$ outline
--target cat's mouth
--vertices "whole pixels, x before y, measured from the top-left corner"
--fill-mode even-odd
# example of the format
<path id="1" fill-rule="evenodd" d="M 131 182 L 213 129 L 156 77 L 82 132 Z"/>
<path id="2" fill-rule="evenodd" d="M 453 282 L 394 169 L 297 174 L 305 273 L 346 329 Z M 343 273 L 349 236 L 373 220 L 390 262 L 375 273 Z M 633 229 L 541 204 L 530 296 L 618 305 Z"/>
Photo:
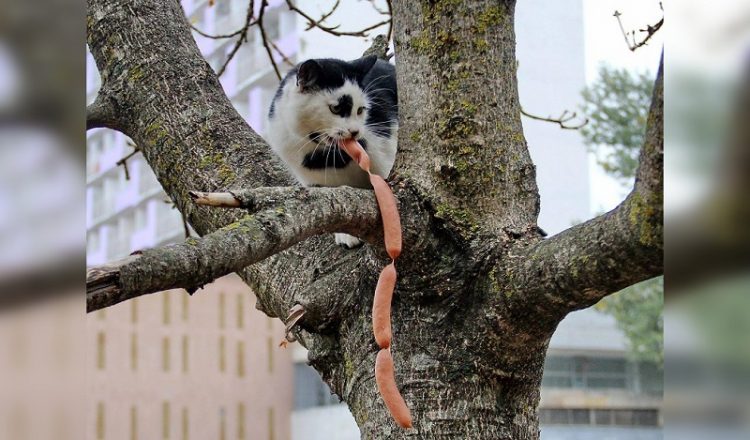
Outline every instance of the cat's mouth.
<path id="1" fill-rule="evenodd" d="M 308 138 L 313 142 L 320 146 L 326 147 L 327 149 L 334 148 L 338 148 L 338 144 L 340 140 L 348 139 L 345 137 L 339 136 L 333 137 L 324 133 L 314 132 L 308 135 Z"/>

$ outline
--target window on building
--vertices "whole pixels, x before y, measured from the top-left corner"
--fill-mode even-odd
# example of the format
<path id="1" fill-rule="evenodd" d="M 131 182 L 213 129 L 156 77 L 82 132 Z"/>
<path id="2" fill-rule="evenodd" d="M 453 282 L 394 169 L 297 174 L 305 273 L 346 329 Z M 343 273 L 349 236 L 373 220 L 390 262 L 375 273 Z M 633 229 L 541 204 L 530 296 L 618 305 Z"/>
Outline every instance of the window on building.
<path id="1" fill-rule="evenodd" d="M 105 368 L 106 358 L 105 359 L 106 349 L 106 338 L 104 332 L 99 332 L 97 335 L 97 368 L 101 370 Z"/>
<path id="2" fill-rule="evenodd" d="M 131 323 L 135 324 L 138 320 L 138 300 L 139 299 L 135 298 L 130 300 L 131 308 Z"/>
<path id="3" fill-rule="evenodd" d="M 281 35 L 288 35 L 296 30 L 297 17 L 295 13 L 284 11 L 280 11 L 279 16 L 279 31 Z"/>
<path id="4" fill-rule="evenodd" d="M 246 436 L 245 435 L 245 405 L 241 401 L 238 405 L 237 414 L 238 425 L 237 426 L 237 440 L 245 440 Z"/>
<path id="5" fill-rule="evenodd" d="M 226 420 L 225 411 L 224 407 L 220 407 L 219 412 L 220 421 L 219 432 L 219 440 L 226 440 Z"/>
<path id="6" fill-rule="evenodd" d="M 183 291 L 182 296 L 182 318 L 183 322 L 187 322 L 189 318 L 189 301 L 190 295 Z"/>
<path id="7" fill-rule="evenodd" d="M 138 439 L 137 432 L 138 425 L 137 424 L 137 409 L 135 406 L 131 406 L 130 411 L 130 440 L 136 440 Z"/>
<path id="8" fill-rule="evenodd" d="M 244 341 L 238 341 L 237 346 L 237 375 L 241 378 L 245 376 L 245 370 L 244 347 Z"/>
<path id="9" fill-rule="evenodd" d="M 339 399 L 331 393 L 330 389 L 322 380 L 319 374 L 311 367 L 302 363 L 296 363 L 294 367 L 294 395 L 295 393 L 294 409 L 299 410 L 314 407 L 331 405 L 339 403 Z"/>
<path id="10" fill-rule="evenodd" d="M 219 338 L 218 350 L 219 358 L 219 370 L 224 373 L 226 369 L 226 355 L 225 338 L 222 334 Z"/>
<path id="11" fill-rule="evenodd" d="M 170 296 L 170 292 L 162 292 L 163 304 L 163 325 L 169 325 L 171 321 L 171 311 Z"/>
<path id="12" fill-rule="evenodd" d="M 623 358 L 586 357 L 582 356 L 548 356 L 546 360 L 543 381 L 543 386 L 559 388 L 606 389 L 635 389 L 636 370 Z"/>
<path id="13" fill-rule="evenodd" d="M 244 303 L 244 292 L 239 292 L 237 296 L 237 328 L 242 329 L 244 325 L 244 316 L 245 312 Z"/>
<path id="14" fill-rule="evenodd" d="M 96 440 L 105 440 L 105 407 L 103 402 L 98 402 L 97 406 L 96 417 Z"/>
<path id="15" fill-rule="evenodd" d="M 659 413 L 657 409 L 609 409 L 567 408 L 542 408 L 539 412 L 540 423 L 543 425 L 585 425 L 608 426 L 659 426 Z"/>
<path id="16" fill-rule="evenodd" d="M 232 0 L 216 0 L 215 6 L 217 19 L 221 17 L 225 17 L 231 14 L 231 6 Z"/>
<path id="17" fill-rule="evenodd" d="M 134 228 L 136 231 L 140 231 L 146 228 L 148 215 L 146 206 L 139 206 L 135 211 L 135 221 Z"/>
<path id="18" fill-rule="evenodd" d="M 168 401 L 164 401 L 162 405 L 162 439 L 166 440 L 170 438 L 170 433 L 171 429 L 170 422 L 170 404 Z"/>
<path id="19" fill-rule="evenodd" d="M 273 41 L 279 39 L 281 34 L 280 23 L 280 13 L 274 14 L 268 14 L 264 19 L 264 27 L 266 31 L 266 35 L 269 40 Z"/>
<path id="20" fill-rule="evenodd" d="M 169 338 L 165 336 L 162 341 L 162 367 L 163 371 L 168 372 L 170 369 L 170 342 Z"/>
<path id="21" fill-rule="evenodd" d="M 98 230 L 92 230 L 87 233 L 87 252 L 92 254 L 98 251 L 100 247 L 100 234 Z"/>
<path id="22" fill-rule="evenodd" d="M 96 221 L 103 217 L 105 212 L 104 199 L 104 191 L 102 185 L 98 184 L 93 184 L 90 188 L 92 196 L 92 217 L 93 221 Z"/>
<path id="23" fill-rule="evenodd" d="M 182 369 L 183 373 L 188 373 L 189 351 L 189 341 L 187 335 L 182 335 Z"/>
<path id="24" fill-rule="evenodd" d="M 135 332 L 131 334 L 130 359 L 131 361 L 131 370 L 136 371 L 138 366 L 138 344 L 137 335 Z"/>

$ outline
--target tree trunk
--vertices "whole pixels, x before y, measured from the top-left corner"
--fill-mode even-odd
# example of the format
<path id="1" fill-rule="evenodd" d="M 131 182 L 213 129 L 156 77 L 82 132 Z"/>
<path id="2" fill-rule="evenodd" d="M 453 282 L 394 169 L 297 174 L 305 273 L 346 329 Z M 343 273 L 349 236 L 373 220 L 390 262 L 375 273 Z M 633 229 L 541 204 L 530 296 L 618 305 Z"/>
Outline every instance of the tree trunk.
<path id="1" fill-rule="evenodd" d="M 399 93 L 399 152 L 390 180 L 402 217 L 405 249 L 397 264 L 399 279 L 392 306 L 393 346 L 397 384 L 412 412 L 415 428 L 406 431 L 396 427 L 378 394 L 373 373 L 377 349 L 372 332 L 371 303 L 378 272 L 386 263 L 372 197 L 359 197 L 348 188 L 317 192 L 257 188 L 295 185 L 266 143 L 243 122 L 224 94 L 214 72 L 202 58 L 177 0 L 88 0 L 88 43 L 104 81 L 88 126 L 105 126 L 122 131 L 136 142 L 164 188 L 202 238 L 177 247 L 143 253 L 119 264 L 116 272 L 91 271 L 87 285 L 91 310 L 169 286 L 192 289 L 223 273 L 237 271 L 256 292 L 258 308 L 273 317 L 284 317 L 292 306 L 301 305 L 306 312 L 292 332 L 309 351 L 309 362 L 350 408 L 365 439 L 431 438 L 536 440 L 539 436 L 537 409 L 545 354 L 552 332 L 568 312 L 588 306 L 624 286 L 661 274 L 662 72 L 657 79 L 638 181 L 629 198 L 613 211 L 544 241 L 536 222 L 540 204 L 535 173 L 522 132 L 516 76 L 513 0 L 392 0 Z M 189 192 L 240 190 L 258 194 L 286 194 L 230 210 L 195 205 Z M 334 228 L 360 235 L 371 245 L 349 251 L 337 247 L 330 236 L 307 238 Z M 154 260 L 166 252 L 175 269 L 161 275 Z M 306 202 L 321 223 L 300 220 Z"/>

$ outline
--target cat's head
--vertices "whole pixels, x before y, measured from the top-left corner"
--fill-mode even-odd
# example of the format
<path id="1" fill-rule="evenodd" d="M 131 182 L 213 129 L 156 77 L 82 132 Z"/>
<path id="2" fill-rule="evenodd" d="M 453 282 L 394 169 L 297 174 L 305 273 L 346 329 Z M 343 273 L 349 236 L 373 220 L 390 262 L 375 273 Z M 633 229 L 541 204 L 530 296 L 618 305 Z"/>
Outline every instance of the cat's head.
<path id="1" fill-rule="evenodd" d="M 362 80 L 376 62 L 376 56 L 369 56 L 349 62 L 333 59 L 311 59 L 300 64 L 297 69 L 295 90 L 298 106 L 298 129 L 308 135 L 318 136 L 319 141 L 334 140 L 360 136 L 364 132 L 369 103 L 365 91 L 361 86 Z"/>

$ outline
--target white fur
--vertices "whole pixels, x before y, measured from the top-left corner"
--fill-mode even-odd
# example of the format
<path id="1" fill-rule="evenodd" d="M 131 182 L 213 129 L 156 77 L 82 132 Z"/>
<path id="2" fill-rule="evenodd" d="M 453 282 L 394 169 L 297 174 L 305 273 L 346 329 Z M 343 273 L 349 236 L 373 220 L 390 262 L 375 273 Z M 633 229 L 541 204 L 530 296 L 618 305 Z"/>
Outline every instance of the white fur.
<path id="1" fill-rule="evenodd" d="M 330 92 L 301 93 L 296 85 L 296 78 L 289 78 L 286 82 L 280 98 L 276 101 L 274 115 L 269 121 L 267 139 L 273 150 L 283 159 L 298 181 L 307 186 L 350 186 L 364 188 L 371 187 L 367 176 L 353 160 L 345 168 L 327 168 L 320 170 L 312 170 L 302 166 L 303 158 L 317 147 L 317 143 L 311 141 L 308 136 L 311 132 L 318 132 L 333 139 L 341 139 L 349 136 L 349 130 L 358 130 L 368 143 L 367 151 L 371 160 L 371 171 L 383 177 L 387 177 L 394 163 L 397 145 L 396 124 L 393 125 L 390 138 L 378 137 L 365 126 L 367 109 L 360 115 L 355 114 L 358 107 L 368 107 L 367 98 L 357 84 L 347 81 L 342 87 Z M 353 109 L 350 117 L 344 118 L 331 112 L 328 107 L 337 103 L 339 95 L 349 94 L 353 100 Z"/>

